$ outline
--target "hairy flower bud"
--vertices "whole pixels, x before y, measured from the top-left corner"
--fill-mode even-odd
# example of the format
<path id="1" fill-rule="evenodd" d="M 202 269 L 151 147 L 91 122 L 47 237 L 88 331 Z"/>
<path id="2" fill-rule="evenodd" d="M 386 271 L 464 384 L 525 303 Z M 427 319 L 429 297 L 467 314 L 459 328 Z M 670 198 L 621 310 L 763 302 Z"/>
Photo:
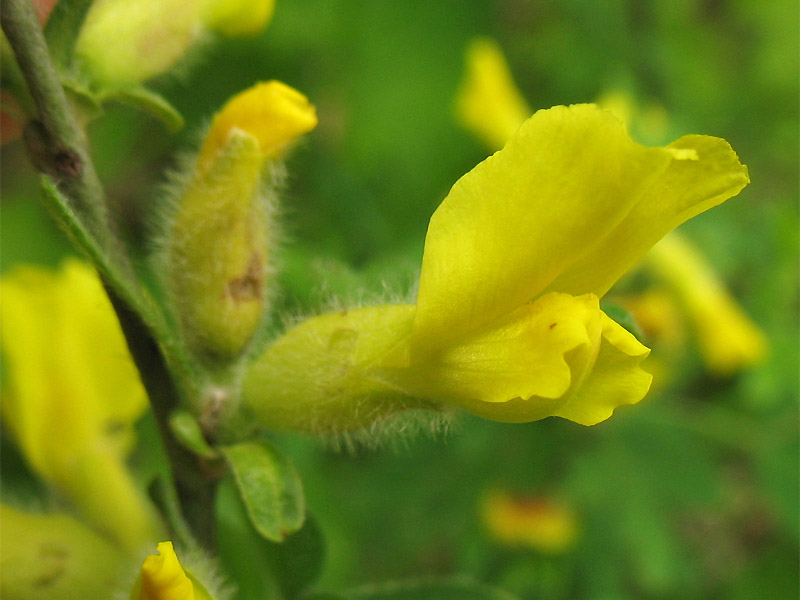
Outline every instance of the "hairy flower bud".
<path id="1" fill-rule="evenodd" d="M 266 161 L 276 157 L 289 142 L 316 126 L 315 110 L 300 93 L 279 82 L 273 81 L 257 85 L 231 99 L 214 119 L 188 183 L 179 200 L 168 240 L 168 273 L 170 290 L 187 343 L 197 355 L 214 360 L 233 359 L 240 355 L 256 330 L 265 311 L 271 222 L 268 198 L 270 188 L 261 175 Z"/>

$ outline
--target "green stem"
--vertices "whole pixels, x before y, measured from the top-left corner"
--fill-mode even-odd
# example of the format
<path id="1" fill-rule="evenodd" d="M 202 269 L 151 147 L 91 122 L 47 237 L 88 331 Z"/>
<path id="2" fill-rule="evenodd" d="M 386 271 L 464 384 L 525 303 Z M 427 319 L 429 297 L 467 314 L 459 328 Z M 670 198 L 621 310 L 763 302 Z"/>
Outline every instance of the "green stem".
<path id="1" fill-rule="evenodd" d="M 38 118 L 26 126 L 26 141 L 32 159 L 39 170 L 52 176 L 73 204 L 75 211 L 86 218 L 90 230 L 109 252 L 114 246 L 102 188 L 89 155 L 88 146 L 83 130 L 76 121 L 56 70 L 52 62 L 44 36 L 31 0 L 3 0 L 0 6 L 3 30 L 11 46 L 38 112 Z"/>

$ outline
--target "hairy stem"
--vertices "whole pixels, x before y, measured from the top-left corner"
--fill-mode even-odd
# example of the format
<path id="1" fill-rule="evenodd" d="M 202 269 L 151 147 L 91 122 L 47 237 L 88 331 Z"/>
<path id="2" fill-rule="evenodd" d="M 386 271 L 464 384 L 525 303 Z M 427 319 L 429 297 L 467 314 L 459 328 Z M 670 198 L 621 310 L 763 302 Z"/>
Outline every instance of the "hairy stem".
<path id="1" fill-rule="evenodd" d="M 90 157 L 84 132 L 76 121 L 57 72 L 52 62 L 43 33 L 30 0 L 4 0 L 0 5 L 2 28 L 8 39 L 25 80 L 38 113 L 38 119 L 27 124 L 25 137 L 32 160 L 38 169 L 54 178 L 63 192 L 73 204 L 73 210 L 85 218 L 89 229 L 109 251 L 113 245 L 103 191 Z"/>

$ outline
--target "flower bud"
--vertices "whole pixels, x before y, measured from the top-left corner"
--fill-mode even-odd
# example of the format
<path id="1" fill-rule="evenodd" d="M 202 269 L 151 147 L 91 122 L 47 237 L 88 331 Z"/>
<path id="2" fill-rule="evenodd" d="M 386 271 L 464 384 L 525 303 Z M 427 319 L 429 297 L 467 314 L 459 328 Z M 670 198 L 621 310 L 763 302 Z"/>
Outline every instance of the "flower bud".
<path id="1" fill-rule="evenodd" d="M 315 110 L 300 93 L 281 83 L 275 81 L 257 85 L 231 99 L 214 119 L 189 181 L 178 202 L 168 241 L 169 287 L 187 344 L 198 355 L 211 360 L 235 359 L 243 351 L 256 330 L 266 309 L 266 289 L 272 225 L 268 199 L 270 188 L 262 179 L 262 170 L 266 161 L 277 156 L 290 141 L 316 126 Z"/>
<path id="2" fill-rule="evenodd" d="M 7 505 L 0 505 L 3 534 L 0 538 L 0 592 L 5 600 L 42 600 L 48 598 L 112 598 L 120 574 L 126 567 L 124 554 L 92 529 L 66 514 L 39 514 L 22 511 Z"/>
<path id="3" fill-rule="evenodd" d="M 199 33 L 199 0 L 184 0 L 165 2 L 158 0 L 99 0 L 93 3 L 76 42 L 76 53 L 92 80 L 105 85 L 125 85 L 144 81 L 167 70 L 184 55 Z"/>
<path id="4" fill-rule="evenodd" d="M 201 17 L 206 26 L 225 35 L 245 35 L 254 34 L 265 28 L 271 19 L 274 12 L 274 0 L 202 0 Z"/>
<path id="5" fill-rule="evenodd" d="M 167 541 L 157 544 L 158 555 L 150 555 L 146 557 L 141 567 L 140 573 L 130 596 L 130 600 L 211 600 L 211 596 L 201 583 L 186 570 L 179 560 L 175 552 L 172 542 Z"/>

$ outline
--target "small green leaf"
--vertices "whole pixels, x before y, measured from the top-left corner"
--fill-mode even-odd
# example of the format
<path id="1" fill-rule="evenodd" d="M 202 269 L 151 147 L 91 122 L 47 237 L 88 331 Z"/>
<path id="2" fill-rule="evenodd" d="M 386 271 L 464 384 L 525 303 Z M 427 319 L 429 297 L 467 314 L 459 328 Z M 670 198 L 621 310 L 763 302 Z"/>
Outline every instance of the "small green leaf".
<path id="1" fill-rule="evenodd" d="M 102 109 L 99 101 L 97 97 L 94 93 L 81 83 L 69 77 L 62 77 L 62 85 L 67 93 L 73 107 L 80 110 L 83 122 L 87 122 L 100 115 Z"/>
<path id="2" fill-rule="evenodd" d="M 350 600 L 517 600 L 516 596 L 508 592 L 469 580 L 463 579 L 432 579 L 420 581 L 396 582 L 356 589 L 344 595 Z"/>
<path id="3" fill-rule="evenodd" d="M 132 86 L 134 87 L 116 88 L 105 90 L 101 95 L 102 101 L 114 101 L 125 104 L 146 112 L 163 123 L 171 133 L 175 133 L 181 129 L 185 123 L 183 116 L 160 94 L 141 86 Z"/>
<path id="4" fill-rule="evenodd" d="M 196 419 L 187 411 L 177 410 L 170 415 L 169 423 L 173 433 L 178 441 L 185 447 L 203 458 L 212 459 L 220 457 L 218 452 L 208 444 Z"/>
<path id="5" fill-rule="evenodd" d="M 246 442 L 221 448 L 231 468 L 242 499 L 255 529 L 266 539 L 276 542 L 281 542 L 301 527 L 305 517 L 305 503 L 300 478 L 291 463 L 273 447 L 262 440 L 258 442 Z"/>
<path id="6" fill-rule="evenodd" d="M 44 30 L 50 53 L 55 63 L 63 69 L 68 67 L 71 63 L 74 47 L 86 16 L 92 4 L 92 0 L 59 0 L 55 5 L 51 13 Z"/>

